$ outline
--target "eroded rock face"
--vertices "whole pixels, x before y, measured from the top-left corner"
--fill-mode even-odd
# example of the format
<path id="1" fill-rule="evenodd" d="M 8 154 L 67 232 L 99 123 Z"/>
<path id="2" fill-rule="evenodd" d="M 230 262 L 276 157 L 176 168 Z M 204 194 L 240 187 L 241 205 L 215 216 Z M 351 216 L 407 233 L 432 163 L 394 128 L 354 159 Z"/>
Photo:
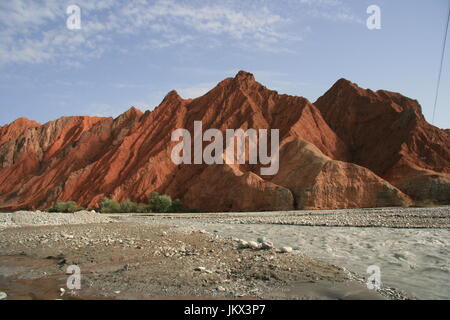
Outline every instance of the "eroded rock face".
<path id="1" fill-rule="evenodd" d="M 183 198 L 183 203 L 189 203 L 192 207 L 201 208 L 206 211 L 285 211 L 294 209 L 294 199 L 290 190 L 265 180 L 254 173 L 249 171 L 244 173 L 236 167 L 228 165 L 212 165 L 207 168 L 198 176 L 193 179 L 192 184 Z"/>
<path id="2" fill-rule="evenodd" d="M 241 71 L 233 78 L 225 79 L 205 95 L 196 99 L 183 99 L 174 91 L 170 92 L 158 107 L 144 113 L 134 107 L 115 119 L 98 117 L 65 117 L 42 125 L 25 119 L 19 119 L 8 126 L 0 127 L 0 210 L 48 208 L 58 200 L 72 200 L 85 207 L 95 207 L 105 195 L 120 200 L 146 201 L 153 191 L 170 194 L 173 198 L 180 198 L 188 207 L 205 211 L 289 210 L 295 208 L 343 208 L 410 204 L 409 196 L 419 200 L 438 200 L 445 203 L 450 203 L 448 192 L 449 156 L 448 132 L 431 126 L 424 120 L 418 102 L 390 92 L 364 90 L 345 80 L 340 80 L 321 98 L 314 104 L 304 98 L 278 94 L 258 83 L 251 74 Z M 260 176 L 260 165 L 175 165 L 170 158 L 172 149 L 176 143 L 171 141 L 171 133 L 177 128 L 187 128 L 193 136 L 194 121 L 202 121 L 203 129 L 216 128 L 223 132 L 227 129 L 279 129 L 281 145 L 280 170 L 276 176 Z"/>
<path id="3" fill-rule="evenodd" d="M 33 128 L 39 127 L 41 125 L 37 122 L 33 121 L 26 118 L 19 118 L 10 124 L 0 127 L 0 146 L 9 141 L 17 139 L 20 136 L 25 133 L 28 129 Z"/>
<path id="4" fill-rule="evenodd" d="M 445 203 L 450 203 L 449 183 L 450 179 L 450 138 L 447 131 L 430 125 L 423 117 L 419 103 L 400 94 L 383 90 L 375 91 L 362 89 L 355 84 L 342 78 L 326 93 L 315 102 L 327 123 L 337 135 L 348 146 L 348 152 L 345 160 L 365 167 L 371 170 L 417 200 L 427 200 Z"/>
<path id="5" fill-rule="evenodd" d="M 366 168 L 350 163 L 334 160 L 322 154 L 315 146 L 300 139 L 288 139 L 281 148 L 280 152 L 282 160 L 279 172 L 272 181 L 285 187 L 292 191 L 294 195 L 296 209 L 320 209 L 343 208 L 356 208 L 390 206 L 403 206 L 411 204 L 410 198 L 393 186 Z"/>

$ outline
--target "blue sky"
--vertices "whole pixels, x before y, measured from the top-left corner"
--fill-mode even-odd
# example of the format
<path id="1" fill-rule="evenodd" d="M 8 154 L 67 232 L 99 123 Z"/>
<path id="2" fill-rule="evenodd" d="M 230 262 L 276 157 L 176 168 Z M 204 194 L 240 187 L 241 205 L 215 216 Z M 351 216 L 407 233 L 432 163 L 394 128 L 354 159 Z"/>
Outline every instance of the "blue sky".
<path id="1" fill-rule="evenodd" d="M 171 89 L 176 89 L 183 98 L 192 98 L 204 94 L 220 81 L 242 69 L 253 73 L 259 82 L 282 93 L 304 96 L 313 102 L 342 76 L 365 88 L 396 91 L 419 101 L 427 120 L 431 122 L 444 28 L 448 10 L 448 0 L 184 0 L 80 0 L 76 1 L 56 0 L 9 0 L 0 2 L 0 126 L 22 116 L 44 123 L 65 115 L 87 115 L 116 116 L 134 105 L 143 110 L 153 109 Z M 440 93 L 436 114 L 435 125 L 450 129 L 450 40 L 446 53 Z M 76 3 L 81 9 L 81 30 L 69 30 L 66 26 L 66 7 Z M 369 30 L 366 25 L 368 6 L 376 4 L 381 8 L 381 30 Z"/>

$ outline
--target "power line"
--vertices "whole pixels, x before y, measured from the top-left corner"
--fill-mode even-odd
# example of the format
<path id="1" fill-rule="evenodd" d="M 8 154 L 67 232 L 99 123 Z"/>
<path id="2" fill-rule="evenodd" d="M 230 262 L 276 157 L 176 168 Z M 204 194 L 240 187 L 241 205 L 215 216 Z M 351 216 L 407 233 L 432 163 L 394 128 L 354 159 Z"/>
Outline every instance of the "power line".
<path id="1" fill-rule="evenodd" d="M 433 111 L 432 124 L 434 125 L 435 114 L 436 110 L 439 92 L 440 85 L 442 72 L 444 59 L 446 44 L 448 30 L 450 19 L 450 0 L 449 0 L 448 15 L 447 22 L 445 30 L 444 37 L 442 52 L 440 64 L 440 66 L 438 78 L 436 92 L 434 107 Z"/>

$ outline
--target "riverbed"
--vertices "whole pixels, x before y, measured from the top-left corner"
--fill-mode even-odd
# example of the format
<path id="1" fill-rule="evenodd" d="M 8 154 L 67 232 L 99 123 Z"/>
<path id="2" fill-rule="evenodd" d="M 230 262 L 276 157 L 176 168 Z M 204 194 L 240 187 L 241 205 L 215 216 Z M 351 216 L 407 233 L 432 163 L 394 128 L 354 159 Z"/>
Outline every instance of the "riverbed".
<path id="1" fill-rule="evenodd" d="M 363 277 L 368 277 L 367 268 L 373 265 L 380 267 L 382 286 L 398 288 L 403 291 L 409 296 L 419 299 L 450 299 L 450 229 L 441 224 L 441 228 L 429 227 L 416 228 L 414 223 L 407 223 L 410 227 L 394 227 L 316 226 L 279 223 L 272 218 L 273 213 L 263 213 L 245 217 L 228 215 L 215 218 L 207 215 L 203 218 L 199 215 L 184 218 L 180 216 L 173 218 L 141 217 L 132 219 L 151 223 L 158 222 L 183 226 L 188 226 L 214 233 L 221 237 L 237 237 L 248 241 L 263 237 L 273 242 L 276 247 L 290 246 L 296 251 L 311 257 L 320 259 L 345 268 Z M 395 216 L 413 212 L 421 214 L 419 209 L 402 209 Z M 427 215 L 432 216 L 434 212 L 443 212 L 442 208 L 425 209 Z M 352 215 L 356 211 L 348 211 L 345 219 L 352 220 Z M 445 221 L 449 222 L 449 216 L 444 216 Z M 342 215 L 342 211 L 335 214 Z M 439 214 L 439 219 L 444 218 Z M 340 216 L 341 222 L 344 217 Z"/>

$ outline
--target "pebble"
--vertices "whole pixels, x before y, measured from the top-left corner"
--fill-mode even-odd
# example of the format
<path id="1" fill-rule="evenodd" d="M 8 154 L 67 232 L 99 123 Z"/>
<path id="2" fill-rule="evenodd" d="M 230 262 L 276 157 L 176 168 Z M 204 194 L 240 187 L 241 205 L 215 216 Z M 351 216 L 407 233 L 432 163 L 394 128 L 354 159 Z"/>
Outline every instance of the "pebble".
<path id="1" fill-rule="evenodd" d="M 240 239 L 242 240 L 239 240 L 239 248 L 248 248 L 248 242 L 244 240 Z"/>
<path id="2" fill-rule="evenodd" d="M 0 291 L 0 300 L 5 300 L 7 298 L 7 294 L 4 292 Z"/>
<path id="3" fill-rule="evenodd" d="M 279 249 L 281 253 L 291 253 L 293 251 L 292 247 L 283 247 Z"/>
<path id="4" fill-rule="evenodd" d="M 204 267 L 198 267 L 194 269 L 194 271 L 198 271 L 202 272 L 206 270 L 206 268 Z"/>
<path id="5" fill-rule="evenodd" d="M 253 241 L 249 241 L 251 242 L 248 242 L 248 247 L 251 249 L 256 250 L 261 248 L 261 244 L 258 243 Z"/>
<path id="6" fill-rule="evenodd" d="M 209 270 L 204 267 L 198 267 L 194 269 L 194 271 L 198 271 L 211 274 L 212 273 L 214 272 L 210 270 Z"/>
<path id="7" fill-rule="evenodd" d="M 257 237 L 257 242 L 262 244 L 263 243 L 267 241 L 268 240 L 264 237 L 259 237 L 258 239 Z"/>
<path id="8" fill-rule="evenodd" d="M 262 249 L 272 249 L 274 246 L 272 242 L 268 241 L 264 241 L 261 245 Z"/>

